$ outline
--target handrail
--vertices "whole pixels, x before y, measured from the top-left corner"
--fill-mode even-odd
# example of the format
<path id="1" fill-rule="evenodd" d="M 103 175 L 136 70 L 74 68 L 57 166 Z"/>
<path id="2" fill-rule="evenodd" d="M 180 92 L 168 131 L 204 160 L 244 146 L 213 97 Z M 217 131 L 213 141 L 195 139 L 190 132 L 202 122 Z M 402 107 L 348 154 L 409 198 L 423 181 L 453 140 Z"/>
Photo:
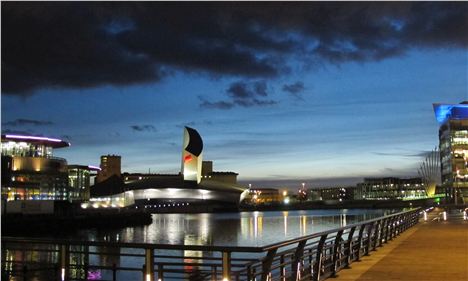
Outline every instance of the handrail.
<path id="1" fill-rule="evenodd" d="M 375 250 L 418 222 L 421 208 L 417 208 L 380 217 L 284 241 L 263 246 L 249 247 L 235 246 L 195 245 L 178 245 L 98 241 L 87 241 L 64 239 L 2 237 L 2 254 L 5 249 L 12 251 L 18 250 L 17 244 L 49 245 L 53 247 L 59 264 L 55 264 L 55 276 L 64 276 L 61 280 L 70 280 L 71 268 L 75 275 L 77 271 L 87 274 L 89 269 L 112 270 L 112 280 L 116 280 L 117 271 L 141 272 L 144 280 L 162 280 L 187 279 L 190 275 L 203 276 L 204 280 L 243 280 L 247 281 L 258 280 L 312 280 L 317 281 L 334 275 L 340 270 L 347 267 L 353 262 Z M 143 268 L 102 264 L 70 263 L 72 255 L 87 257 L 91 255 L 117 256 L 142 260 Z M 34 273 L 36 269 L 26 267 L 34 264 L 23 261 L 21 270 L 16 270 L 2 266 L 2 274 L 15 274 L 19 276 Z M 110 248 L 123 248 L 144 250 L 143 254 L 112 252 L 104 250 Z M 208 253 L 192 259 L 179 251 L 197 251 Z M 71 246 L 105 246 L 99 250 L 74 250 Z M 40 249 L 32 247 L 22 251 L 38 252 L 42 251 L 50 253 L 50 249 Z M 163 254 L 155 254 L 156 250 L 168 250 Z M 6 260 L 11 264 L 18 261 Z M 246 253 L 252 254 L 246 258 Z"/>
<path id="2" fill-rule="evenodd" d="M 303 236 L 296 238 L 277 243 L 275 243 L 262 247 L 263 251 L 267 251 L 273 248 L 283 247 L 286 246 L 297 243 L 304 240 L 308 240 L 322 236 L 322 235 L 337 232 L 341 230 L 351 229 L 351 228 L 374 222 L 391 217 L 407 213 L 407 212 L 422 209 L 420 208 L 413 208 L 415 209 L 400 212 L 368 220 L 352 224 L 347 225 L 342 227 L 331 229 L 309 235 Z"/>

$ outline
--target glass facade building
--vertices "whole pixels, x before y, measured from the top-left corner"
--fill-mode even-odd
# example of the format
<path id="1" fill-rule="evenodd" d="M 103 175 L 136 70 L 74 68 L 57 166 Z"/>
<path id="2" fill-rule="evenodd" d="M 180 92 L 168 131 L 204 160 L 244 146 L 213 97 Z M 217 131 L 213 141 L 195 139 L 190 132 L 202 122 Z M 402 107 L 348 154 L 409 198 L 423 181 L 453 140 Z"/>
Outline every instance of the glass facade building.
<path id="1" fill-rule="evenodd" d="M 439 124 L 439 142 L 441 174 L 441 180 L 442 186 L 445 190 L 446 196 L 450 201 L 457 203 L 464 203 L 468 202 L 468 102 L 463 102 L 459 104 L 435 104 L 433 105 L 436 118 Z"/>
<path id="2" fill-rule="evenodd" d="M 67 163 L 65 159 L 53 156 L 53 149 L 65 147 L 69 146 L 70 144 L 61 140 L 51 138 L 31 136 L 9 135 L 2 135 L 1 141 L 2 155 L 2 199 L 7 201 L 16 200 L 68 200 L 69 196 L 68 191 L 68 178 Z"/>
<path id="3" fill-rule="evenodd" d="M 90 193 L 91 177 L 96 175 L 95 172 L 100 170 L 100 168 L 92 166 L 78 165 L 69 165 L 68 168 L 69 192 L 69 199 L 72 201 L 86 201 L 90 199 Z"/>
<path id="4" fill-rule="evenodd" d="M 426 198 L 427 196 L 425 186 L 421 178 L 413 178 L 405 179 L 393 177 L 387 177 L 383 178 L 365 178 L 363 183 L 358 183 L 354 194 L 355 199 L 379 200 L 398 199 L 411 199 Z"/>

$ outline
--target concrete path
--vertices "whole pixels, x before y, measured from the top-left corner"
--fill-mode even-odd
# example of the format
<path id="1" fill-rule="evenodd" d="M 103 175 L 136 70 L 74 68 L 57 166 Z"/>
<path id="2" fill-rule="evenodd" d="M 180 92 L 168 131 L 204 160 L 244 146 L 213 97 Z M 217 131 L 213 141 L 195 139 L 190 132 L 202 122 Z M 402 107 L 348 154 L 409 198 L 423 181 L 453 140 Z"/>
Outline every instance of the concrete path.
<path id="1" fill-rule="evenodd" d="M 329 280 L 343 281 L 366 280 L 382 281 L 391 280 L 426 281 L 430 280 L 439 281 L 468 281 L 468 220 L 464 220 L 462 213 L 449 214 L 447 221 L 443 221 L 441 214 L 442 210 L 435 209 L 429 214 L 427 223 L 422 220 L 417 226 L 413 227 L 375 251 L 368 256 L 363 257 L 361 262 L 355 262 L 351 264 L 351 269 L 344 269 L 338 272 L 338 277 Z"/>

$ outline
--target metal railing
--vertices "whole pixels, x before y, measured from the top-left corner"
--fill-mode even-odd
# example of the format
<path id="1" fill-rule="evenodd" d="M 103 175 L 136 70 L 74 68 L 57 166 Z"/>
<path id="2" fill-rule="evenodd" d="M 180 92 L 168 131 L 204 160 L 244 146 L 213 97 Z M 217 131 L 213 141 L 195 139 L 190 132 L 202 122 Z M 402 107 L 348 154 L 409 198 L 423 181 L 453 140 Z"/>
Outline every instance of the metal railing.
<path id="1" fill-rule="evenodd" d="M 322 280 L 335 275 L 342 269 L 380 247 L 410 227 L 418 223 L 421 210 L 418 208 L 381 217 L 338 228 L 261 247 L 237 247 L 153 244 L 62 240 L 2 237 L 2 281 L 13 277 L 17 280 L 28 280 L 33 277 L 40 280 L 42 276 L 46 276 L 44 280 L 92 280 L 97 277 L 103 280 L 118 280 L 119 274 L 133 274 L 133 277 L 125 277 L 120 280 L 142 280 L 146 281 L 161 280 L 237 280 L 258 281 L 277 280 L 281 281 L 292 280 Z"/>

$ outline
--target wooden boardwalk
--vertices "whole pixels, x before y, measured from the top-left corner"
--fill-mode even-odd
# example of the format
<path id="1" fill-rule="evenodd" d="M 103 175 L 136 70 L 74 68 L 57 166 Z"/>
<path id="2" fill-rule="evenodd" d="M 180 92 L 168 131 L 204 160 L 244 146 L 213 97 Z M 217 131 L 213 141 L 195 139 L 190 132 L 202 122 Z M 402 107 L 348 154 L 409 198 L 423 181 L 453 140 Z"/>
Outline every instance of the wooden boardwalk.
<path id="1" fill-rule="evenodd" d="M 339 281 L 370 280 L 378 281 L 395 280 L 422 281 L 432 280 L 437 281 L 468 281 L 468 220 L 463 220 L 463 215 L 459 213 L 449 214 L 447 221 L 437 219 L 442 210 L 436 209 L 429 214 L 427 223 L 421 220 L 419 224 L 403 233 L 369 255 L 363 257 L 362 261 L 351 264 L 351 269 L 345 269 L 340 271 L 337 278 L 329 279 Z"/>

